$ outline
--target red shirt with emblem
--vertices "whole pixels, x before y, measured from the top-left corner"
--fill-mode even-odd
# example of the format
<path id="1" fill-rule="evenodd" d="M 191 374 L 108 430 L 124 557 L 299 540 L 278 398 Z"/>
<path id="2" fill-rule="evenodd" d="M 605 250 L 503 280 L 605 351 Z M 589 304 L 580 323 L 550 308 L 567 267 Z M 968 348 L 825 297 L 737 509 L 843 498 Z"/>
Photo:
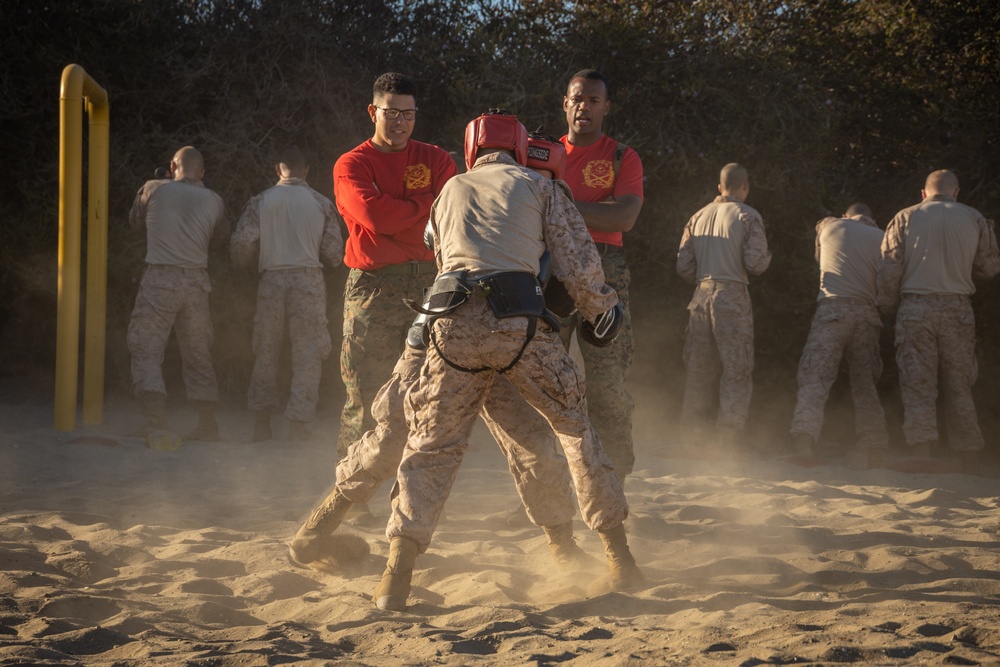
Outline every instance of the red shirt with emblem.
<path id="1" fill-rule="evenodd" d="M 573 146 L 566 135 L 560 139 L 566 147 L 567 159 L 563 180 L 567 182 L 576 201 L 592 203 L 604 201 L 610 196 L 618 197 L 629 194 L 643 197 L 643 168 L 638 154 L 629 147 L 624 151 L 619 172 L 616 179 L 614 172 L 614 160 L 618 142 L 604 135 L 594 144 L 585 147 Z M 595 242 L 621 246 L 623 242 L 621 232 L 609 232 L 589 230 Z"/>
<path id="2" fill-rule="evenodd" d="M 333 187 L 337 206 L 347 225 L 348 237 L 345 246 L 344 263 L 351 268 L 370 270 L 411 261 L 434 261 L 434 254 L 424 245 L 423 236 L 431 205 L 445 183 L 458 172 L 455 163 L 449 153 L 438 147 L 410 139 L 404 150 L 392 153 L 380 151 L 369 140 L 341 156 L 333 168 Z"/>

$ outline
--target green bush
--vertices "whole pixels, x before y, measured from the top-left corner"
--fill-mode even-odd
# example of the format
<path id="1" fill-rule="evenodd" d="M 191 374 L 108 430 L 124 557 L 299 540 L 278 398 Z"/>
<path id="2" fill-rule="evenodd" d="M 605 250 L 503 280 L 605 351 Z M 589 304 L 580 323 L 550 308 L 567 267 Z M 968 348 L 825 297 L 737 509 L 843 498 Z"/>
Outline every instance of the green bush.
<path id="1" fill-rule="evenodd" d="M 606 132 L 639 150 L 645 166 L 647 199 L 638 224 L 625 243 L 633 273 L 640 360 L 633 372 L 636 388 L 662 396 L 669 415 L 679 401 L 680 355 L 690 288 L 674 274 L 674 257 L 684 221 L 714 196 L 719 168 L 728 161 L 744 162 L 752 174 L 751 202 L 763 215 L 774 257 L 771 269 L 751 286 L 757 323 L 755 427 L 770 437 L 785 429 L 794 399 L 794 373 L 809 324 L 819 275 L 812 257 L 813 224 L 856 200 L 868 201 L 883 226 L 897 210 L 915 202 L 927 171 L 952 167 L 962 179 L 962 200 L 994 217 L 1000 201 L 996 123 L 999 10 L 986 2 L 923 0 L 907 2 L 842 0 L 684 3 L 664 0 L 498 0 L 480 3 L 444 1 L 222 0 L 193 3 L 184 0 L 79 0 L 73 3 L 7 3 L 0 41 L 4 152 L 0 193 L 3 236 L 0 282 L 0 375 L 32 379 L 28 385 L 47 392 L 54 362 L 58 83 L 63 66 L 79 62 L 109 93 L 111 104 L 110 246 L 108 324 L 108 388 L 116 393 L 128 391 L 128 361 L 124 334 L 142 265 L 143 241 L 125 228 L 134 191 L 180 146 L 193 143 L 207 156 L 206 184 L 223 195 L 233 222 L 247 199 L 272 183 L 275 152 L 293 142 L 312 155 L 311 185 L 330 196 L 330 174 L 335 158 L 370 135 L 367 106 L 372 79 L 384 70 L 401 70 L 416 79 L 422 91 L 416 137 L 459 151 L 465 122 L 489 107 L 506 106 L 530 126 L 563 132 L 562 94 L 570 74 L 586 66 L 602 69 L 615 89 Z M 216 362 L 226 400 L 242 405 L 250 366 L 248 331 L 253 314 L 255 281 L 235 272 L 221 255 L 212 265 L 217 326 Z M 981 334 L 980 403 L 987 409 L 997 388 L 996 286 L 989 283 L 975 300 Z M 330 330 L 339 341 L 342 269 L 328 273 Z M 337 354 L 326 362 L 324 388 L 331 411 L 340 407 Z M 993 434 L 997 430 L 985 408 L 983 421 Z M 883 384 L 892 392 L 891 366 Z"/>

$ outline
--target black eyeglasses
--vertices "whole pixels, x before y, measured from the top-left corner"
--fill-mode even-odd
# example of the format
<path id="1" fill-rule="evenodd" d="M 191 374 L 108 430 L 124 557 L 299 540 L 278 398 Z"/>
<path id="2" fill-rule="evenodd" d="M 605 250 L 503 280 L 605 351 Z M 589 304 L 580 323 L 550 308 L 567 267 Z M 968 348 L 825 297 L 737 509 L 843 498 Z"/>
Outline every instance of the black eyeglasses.
<path id="1" fill-rule="evenodd" d="M 414 121 L 417 110 L 417 108 L 403 110 L 392 108 L 384 108 L 375 106 L 375 108 L 383 111 L 384 115 L 387 120 L 396 120 L 401 114 L 406 121 Z"/>

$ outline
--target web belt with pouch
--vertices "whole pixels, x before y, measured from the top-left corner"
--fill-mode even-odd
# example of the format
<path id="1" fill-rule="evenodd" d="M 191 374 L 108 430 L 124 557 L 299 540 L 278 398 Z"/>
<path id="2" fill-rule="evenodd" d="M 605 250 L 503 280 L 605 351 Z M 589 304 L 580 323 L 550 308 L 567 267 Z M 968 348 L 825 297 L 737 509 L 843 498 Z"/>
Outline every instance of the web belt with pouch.
<path id="1" fill-rule="evenodd" d="M 505 367 L 497 372 L 506 373 L 517 363 L 536 332 L 537 321 L 540 316 L 556 333 L 560 330 L 559 320 L 553 313 L 546 309 L 541 285 L 537 277 L 527 272 L 500 272 L 469 278 L 466 270 L 440 274 L 426 293 L 424 306 L 420 306 L 411 300 L 405 300 L 406 305 L 419 314 L 411 327 L 407 340 L 408 344 L 417 349 L 426 349 L 429 342 L 449 366 L 464 372 L 479 372 L 491 370 L 491 366 L 469 369 L 450 361 L 440 350 L 431 325 L 435 319 L 450 314 L 476 293 L 483 294 L 497 319 L 517 317 L 528 317 L 528 324 L 525 341 L 515 358 Z"/>

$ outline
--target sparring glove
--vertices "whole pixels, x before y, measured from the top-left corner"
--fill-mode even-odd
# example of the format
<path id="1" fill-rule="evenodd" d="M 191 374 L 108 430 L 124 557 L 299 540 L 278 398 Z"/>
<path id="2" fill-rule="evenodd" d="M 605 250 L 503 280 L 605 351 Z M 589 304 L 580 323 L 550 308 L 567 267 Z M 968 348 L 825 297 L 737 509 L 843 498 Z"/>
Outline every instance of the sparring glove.
<path id="1" fill-rule="evenodd" d="M 434 229 L 429 219 L 423 231 L 423 240 L 426 247 L 430 250 L 435 250 L 435 236 Z"/>
<path id="2" fill-rule="evenodd" d="M 612 344 L 620 333 L 623 325 L 624 311 L 620 301 L 612 308 L 598 316 L 594 323 L 581 319 L 578 329 L 579 339 L 597 347 L 606 347 Z"/>

